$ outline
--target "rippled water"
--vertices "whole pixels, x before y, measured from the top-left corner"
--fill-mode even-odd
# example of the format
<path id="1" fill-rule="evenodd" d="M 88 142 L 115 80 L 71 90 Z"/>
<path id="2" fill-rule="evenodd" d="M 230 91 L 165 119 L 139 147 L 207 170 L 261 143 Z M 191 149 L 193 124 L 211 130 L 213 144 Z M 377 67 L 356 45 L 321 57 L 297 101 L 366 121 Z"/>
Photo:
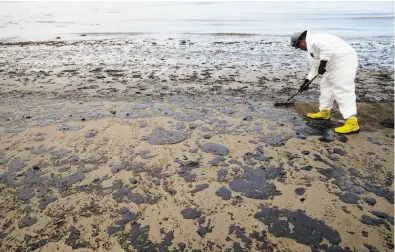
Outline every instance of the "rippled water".
<path id="1" fill-rule="evenodd" d="M 288 35 L 296 31 L 307 29 L 314 31 L 327 32 L 346 37 L 394 36 L 394 2 L 388 2 L 244 2 L 198 2 L 184 1 L 182 2 L 37 2 L 0 2 L 0 39 L 33 40 L 53 39 L 58 36 L 65 38 L 72 38 L 81 34 L 110 36 L 121 35 L 134 35 L 142 33 L 165 34 L 181 34 L 188 33 L 213 34 L 224 33 L 233 35 L 244 34 L 277 35 Z"/>

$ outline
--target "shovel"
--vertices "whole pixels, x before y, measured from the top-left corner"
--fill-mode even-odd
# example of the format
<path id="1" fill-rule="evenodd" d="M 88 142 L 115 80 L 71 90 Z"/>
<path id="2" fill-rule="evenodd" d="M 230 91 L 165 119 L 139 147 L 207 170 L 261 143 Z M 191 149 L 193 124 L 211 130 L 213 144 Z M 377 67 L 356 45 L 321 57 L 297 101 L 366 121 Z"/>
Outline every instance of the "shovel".
<path id="1" fill-rule="evenodd" d="M 277 107 L 280 106 L 284 106 L 286 107 L 295 105 L 293 101 L 289 101 L 301 92 L 300 88 L 299 91 L 295 94 L 293 95 L 284 102 L 277 102 L 273 105 Z M 312 83 L 313 80 L 317 78 L 319 74 L 318 74 L 312 78 L 313 79 L 309 81 L 306 85 L 308 85 Z"/>

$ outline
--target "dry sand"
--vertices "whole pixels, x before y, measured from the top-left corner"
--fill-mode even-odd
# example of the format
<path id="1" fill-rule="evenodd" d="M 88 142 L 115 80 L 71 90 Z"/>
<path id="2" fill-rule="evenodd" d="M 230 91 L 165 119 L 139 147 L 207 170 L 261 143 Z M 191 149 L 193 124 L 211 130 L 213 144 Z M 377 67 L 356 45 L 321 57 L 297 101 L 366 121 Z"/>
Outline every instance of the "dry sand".
<path id="1" fill-rule="evenodd" d="M 393 97 L 388 91 L 394 78 L 388 70 L 362 70 L 358 78 L 363 79 L 381 95 L 374 104 L 369 98 L 373 95 L 362 92 L 358 106 L 362 131 L 358 134 L 342 136 L 333 133 L 333 128 L 342 123 L 337 108 L 330 122 L 307 120 L 303 114 L 316 110 L 317 102 L 305 102 L 317 94 L 316 89 L 301 97 L 294 108 L 275 108 L 270 97 L 281 89 L 272 79 L 277 77 L 266 68 L 242 76 L 249 66 L 235 67 L 237 81 L 222 82 L 211 77 L 179 80 L 163 81 L 174 66 L 158 65 L 142 66 L 137 70 L 123 65 L 107 67 L 104 63 L 98 71 L 91 53 L 86 53 L 93 45 L 72 45 L 81 51 L 73 52 L 68 46 L 29 45 L 22 47 L 18 45 L 1 46 L 7 60 L 1 65 L 0 104 L 0 251 L 376 251 L 393 251 L 394 184 Z M 156 77 L 134 81 L 132 72 L 143 70 L 158 73 Z M 137 48 L 147 61 L 162 60 L 147 47 Z M 193 51 L 176 50 L 165 44 L 157 52 L 167 52 L 169 57 L 175 51 L 193 58 Z M 96 51 L 95 57 L 117 61 L 112 51 L 101 55 Z M 47 72 L 55 62 L 53 69 L 72 68 L 79 72 Z M 226 47 L 223 62 L 231 62 L 232 47 Z M 194 55 L 196 60 L 215 48 L 215 44 Z M 183 72 L 193 74 L 194 68 L 186 62 Z M 251 78 L 254 74 L 258 80 L 267 79 L 263 85 Z M 218 74 L 214 65 L 208 66 L 213 74 Z M 47 52 L 52 61 L 46 61 L 43 52 Z M 21 49 L 25 58 L 17 61 Z M 73 61 L 79 55 L 83 63 Z M 202 70 L 200 63 L 196 61 L 196 69 Z M 115 51 L 117 44 L 107 47 Z M 282 64 L 278 71 L 286 71 Z M 229 68 L 224 75 L 229 77 Z M 287 96 L 279 93 L 278 98 Z"/>

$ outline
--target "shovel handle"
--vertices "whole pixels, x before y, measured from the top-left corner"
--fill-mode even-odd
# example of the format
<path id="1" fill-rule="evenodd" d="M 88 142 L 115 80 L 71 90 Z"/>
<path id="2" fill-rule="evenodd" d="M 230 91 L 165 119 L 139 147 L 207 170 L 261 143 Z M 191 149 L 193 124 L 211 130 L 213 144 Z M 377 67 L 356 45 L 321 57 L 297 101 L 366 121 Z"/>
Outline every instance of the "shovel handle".
<path id="1" fill-rule="evenodd" d="M 289 101 L 294 97 L 300 93 L 300 89 L 296 94 L 292 95 L 291 97 L 287 99 L 287 103 Z"/>
<path id="2" fill-rule="evenodd" d="M 306 84 L 308 85 L 312 83 L 312 81 L 313 81 L 320 75 L 319 74 L 315 75 L 312 79 L 313 80 L 311 80 Z M 295 94 L 290 97 L 287 101 L 287 102 L 297 95 L 301 92 L 300 88 L 299 91 Z"/>
<path id="3" fill-rule="evenodd" d="M 314 78 L 315 79 L 320 75 L 318 74 L 316 75 L 315 75 L 309 83 L 310 84 L 313 80 L 314 82 Z"/>

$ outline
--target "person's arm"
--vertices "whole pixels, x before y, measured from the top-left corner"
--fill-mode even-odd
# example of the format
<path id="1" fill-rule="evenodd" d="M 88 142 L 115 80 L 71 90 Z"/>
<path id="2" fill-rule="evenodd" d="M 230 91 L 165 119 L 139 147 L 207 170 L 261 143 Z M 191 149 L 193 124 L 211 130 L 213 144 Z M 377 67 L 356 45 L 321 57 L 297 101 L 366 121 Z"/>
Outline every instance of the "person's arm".
<path id="1" fill-rule="evenodd" d="M 316 56 L 318 55 L 314 55 L 314 60 L 310 71 L 308 75 L 307 79 L 311 80 L 317 73 L 318 72 L 322 75 L 325 71 L 326 70 L 322 71 L 321 69 L 325 69 L 327 61 L 329 61 L 331 54 L 330 48 L 328 44 L 325 40 L 318 39 L 313 42 L 312 48 L 316 51 L 319 52 L 319 57 Z"/>
<path id="2" fill-rule="evenodd" d="M 313 61 L 312 66 L 309 73 L 308 74 L 307 78 L 305 79 L 310 80 L 316 75 L 317 75 L 319 64 L 320 66 L 320 58 L 315 55 L 314 54 L 314 58 Z"/>
<path id="3" fill-rule="evenodd" d="M 328 41 L 320 39 L 316 41 L 315 45 L 317 49 L 320 53 L 320 61 L 329 61 L 329 60 L 331 56 L 331 50 Z"/>

